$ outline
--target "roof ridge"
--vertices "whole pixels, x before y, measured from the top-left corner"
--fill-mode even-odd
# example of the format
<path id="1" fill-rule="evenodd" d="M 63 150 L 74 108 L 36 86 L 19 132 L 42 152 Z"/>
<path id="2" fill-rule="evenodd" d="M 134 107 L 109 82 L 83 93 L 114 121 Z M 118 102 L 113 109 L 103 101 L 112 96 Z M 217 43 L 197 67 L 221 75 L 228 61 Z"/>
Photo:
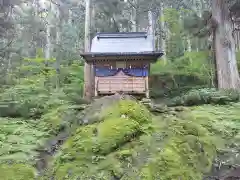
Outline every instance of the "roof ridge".
<path id="1" fill-rule="evenodd" d="M 97 33 L 97 35 L 95 37 L 99 38 L 97 39 L 102 38 L 147 38 L 148 34 L 145 32 L 121 32 L 117 33 Z"/>
<path id="2" fill-rule="evenodd" d="M 143 31 L 139 32 L 99 32 L 96 34 L 147 34 L 147 32 Z"/>

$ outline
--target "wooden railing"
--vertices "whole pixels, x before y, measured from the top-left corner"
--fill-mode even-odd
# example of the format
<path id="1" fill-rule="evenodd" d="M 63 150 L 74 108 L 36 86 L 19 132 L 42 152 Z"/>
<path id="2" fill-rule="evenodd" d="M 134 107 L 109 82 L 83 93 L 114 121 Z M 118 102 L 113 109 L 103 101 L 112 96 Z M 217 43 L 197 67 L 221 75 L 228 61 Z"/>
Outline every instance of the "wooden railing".
<path id="1" fill-rule="evenodd" d="M 144 93 L 146 90 L 146 78 L 144 77 L 138 77 L 120 76 L 113 76 L 109 77 L 96 77 L 96 88 L 97 92 L 103 94 L 121 92 L 128 92 L 140 93 Z"/>

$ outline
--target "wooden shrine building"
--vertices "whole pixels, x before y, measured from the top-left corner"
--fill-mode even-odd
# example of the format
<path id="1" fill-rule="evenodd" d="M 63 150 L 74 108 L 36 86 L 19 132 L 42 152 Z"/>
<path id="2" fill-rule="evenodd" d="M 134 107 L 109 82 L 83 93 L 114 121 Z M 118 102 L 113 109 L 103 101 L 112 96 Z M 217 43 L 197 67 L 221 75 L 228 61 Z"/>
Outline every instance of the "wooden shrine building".
<path id="1" fill-rule="evenodd" d="M 143 95 L 149 98 L 149 90 L 148 79 L 150 68 L 150 64 L 156 62 L 158 58 L 164 54 L 161 52 L 154 52 L 154 45 L 153 36 L 148 34 L 147 32 L 129 32 L 131 33 L 122 32 L 120 33 L 99 33 L 93 38 L 90 52 L 82 53 L 81 55 L 85 60 L 88 64 L 92 65 L 94 72 L 94 81 L 95 96 L 103 95 L 107 95 L 114 94 L 118 92 L 135 95 Z"/>

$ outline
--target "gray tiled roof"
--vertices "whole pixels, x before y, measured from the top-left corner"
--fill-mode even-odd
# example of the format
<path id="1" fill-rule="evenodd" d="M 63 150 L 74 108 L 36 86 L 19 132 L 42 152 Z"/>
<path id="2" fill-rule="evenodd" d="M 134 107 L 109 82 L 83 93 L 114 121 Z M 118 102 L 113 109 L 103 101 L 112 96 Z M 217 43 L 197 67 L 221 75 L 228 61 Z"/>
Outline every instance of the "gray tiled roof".
<path id="1" fill-rule="evenodd" d="M 154 51 L 153 44 L 153 40 L 152 42 L 153 37 L 149 35 L 145 32 L 125 32 L 123 33 L 99 33 L 93 38 L 92 43 L 91 49 L 91 53 L 137 53 L 150 52 Z"/>

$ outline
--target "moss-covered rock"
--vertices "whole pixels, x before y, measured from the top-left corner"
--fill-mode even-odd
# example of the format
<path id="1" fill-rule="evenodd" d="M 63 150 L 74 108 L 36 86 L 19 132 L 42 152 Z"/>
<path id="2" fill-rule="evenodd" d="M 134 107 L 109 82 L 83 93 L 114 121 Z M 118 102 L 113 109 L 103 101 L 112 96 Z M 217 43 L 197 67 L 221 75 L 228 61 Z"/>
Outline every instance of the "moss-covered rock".
<path id="1" fill-rule="evenodd" d="M 165 113 L 158 117 L 152 117 L 151 113 L 147 110 L 145 106 L 130 100 L 123 100 L 105 110 L 101 113 L 102 120 L 85 126 L 79 127 L 73 136 L 63 145 L 62 150 L 55 158 L 52 168 L 48 173 L 49 176 L 53 176 L 57 179 L 70 179 L 74 180 L 78 178 L 83 179 L 106 179 L 106 180 L 114 178 L 124 180 L 130 180 L 139 178 L 143 180 L 157 180 L 160 176 L 162 180 L 177 180 L 180 178 L 186 180 L 199 180 L 203 178 L 203 175 L 211 170 L 212 163 L 216 155 L 218 144 L 215 143 L 222 139 L 217 137 L 211 133 L 209 127 L 213 122 L 204 121 L 205 117 L 195 116 L 184 111 L 178 112 L 177 116 Z"/>
<path id="2" fill-rule="evenodd" d="M 163 121 L 156 133 L 157 134 L 153 141 L 155 146 L 159 148 L 159 150 L 152 153 L 148 161 L 144 166 L 142 170 L 142 179 L 147 180 L 154 179 L 158 179 L 160 176 L 162 180 L 167 180 L 174 179 L 198 180 L 202 179 L 204 173 L 209 172 L 212 166 L 212 162 L 216 154 L 216 146 L 213 137 L 207 129 L 200 124 L 197 124 L 195 118 L 191 116 L 188 116 L 188 119 L 183 119 L 179 117 L 170 116 L 166 117 L 162 117 L 161 121 Z"/>
<path id="3" fill-rule="evenodd" d="M 151 121 L 151 114 L 144 105 L 141 104 L 135 101 L 129 100 L 122 100 L 118 102 L 118 103 L 107 109 L 102 113 L 102 118 L 106 119 L 116 117 L 121 117 L 123 116 L 130 119 L 134 120 L 139 123 L 147 123 Z"/>
<path id="4" fill-rule="evenodd" d="M 205 105 L 190 108 L 178 107 L 154 106 L 156 112 L 162 113 L 157 116 L 153 116 L 144 105 L 133 100 L 127 99 L 121 101 L 121 96 L 107 97 L 102 98 L 96 101 L 85 109 L 82 117 L 87 118 L 86 123 L 82 123 L 68 140 L 63 145 L 60 152 L 56 154 L 50 168 L 43 179 L 46 180 L 52 177 L 56 179 L 67 179 L 72 180 L 83 179 L 108 180 L 113 179 L 130 180 L 134 179 L 149 180 L 176 180 L 180 179 L 189 180 L 199 180 L 214 167 L 215 157 L 226 159 L 239 140 L 240 125 L 236 122 L 240 122 L 239 105 L 231 105 L 227 102 L 238 101 L 238 92 L 221 92 L 213 90 L 200 90 L 189 93 L 183 97 L 179 97 L 179 103 L 174 105 L 190 105 L 210 103 L 215 104 L 228 104 L 224 106 Z M 43 122 L 49 124 L 48 128 L 59 129 L 60 125 L 71 122 L 72 118 L 69 119 L 71 112 L 66 109 L 63 106 L 52 111 L 42 117 Z M 228 162 L 234 161 L 227 158 Z M 221 151 L 222 155 L 217 154 Z M 223 149 L 227 146 L 227 150 Z"/>
<path id="5" fill-rule="evenodd" d="M 130 102 L 134 101 L 135 102 L 136 102 L 134 98 L 131 96 L 127 95 L 115 94 L 116 95 L 109 96 L 105 96 L 95 100 L 79 115 L 81 121 L 80 123 L 84 125 L 89 124 L 95 123 L 107 118 L 103 117 L 104 113 L 103 113 L 107 108 L 110 112 L 111 111 L 116 108 L 109 109 L 112 107 L 116 106 L 117 103 L 122 100 L 131 100 Z"/>
<path id="6" fill-rule="evenodd" d="M 76 177 L 85 178 L 109 179 L 115 176 L 123 176 L 123 170 L 121 159 L 118 152 L 122 147 L 138 138 L 142 135 L 151 130 L 150 125 L 152 121 L 152 117 L 150 112 L 143 105 L 131 100 L 120 100 L 118 103 L 102 111 L 101 117 L 103 118 L 101 121 L 78 128 L 75 134 L 63 145 L 61 153 L 55 158 L 54 167 L 50 173 L 58 179 L 63 179 L 65 176 L 69 179 L 76 179 Z M 69 171 L 73 172 L 69 176 Z"/>
<path id="7" fill-rule="evenodd" d="M 76 151 L 79 152 L 89 152 L 97 154 L 107 154 L 109 153 L 120 146 L 124 143 L 127 142 L 133 138 L 139 133 L 141 132 L 140 124 L 130 119 L 120 118 L 116 118 L 114 119 L 108 119 L 98 124 L 89 125 L 84 127 L 79 128 L 76 133 L 74 138 L 70 139 L 71 142 L 67 142 L 73 145 L 74 146 Z"/>

